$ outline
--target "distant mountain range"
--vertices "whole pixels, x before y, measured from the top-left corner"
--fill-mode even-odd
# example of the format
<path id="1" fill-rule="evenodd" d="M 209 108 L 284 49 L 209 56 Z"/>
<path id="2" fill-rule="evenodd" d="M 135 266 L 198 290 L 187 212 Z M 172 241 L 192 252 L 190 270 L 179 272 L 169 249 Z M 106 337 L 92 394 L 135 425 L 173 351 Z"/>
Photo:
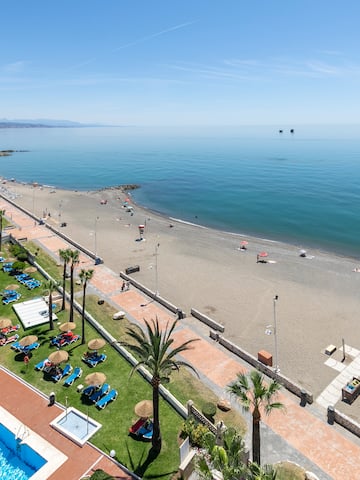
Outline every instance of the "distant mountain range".
<path id="1" fill-rule="evenodd" d="M 0 119 L 0 128 L 53 128 L 57 127 L 68 128 L 73 128 L 94 127 L 104 126 L 106 125 L 90 124 L 86 124 L 65 120 L 39 119 L 34 120 L 22 119 L 11 120 L 5 119 Z"/>

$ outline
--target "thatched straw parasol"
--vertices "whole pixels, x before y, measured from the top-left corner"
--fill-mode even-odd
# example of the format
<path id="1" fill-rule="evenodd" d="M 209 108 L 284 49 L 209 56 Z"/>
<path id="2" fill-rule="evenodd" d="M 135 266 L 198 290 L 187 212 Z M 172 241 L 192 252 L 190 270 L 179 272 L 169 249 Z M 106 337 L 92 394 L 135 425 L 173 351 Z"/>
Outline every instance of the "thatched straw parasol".
<path id="1" fill-rule="evenodd" d="M 67 322 L 62 324 L 61 324 L 59 328 L 61 332 L 67 332 L 75 329 L 76 328 L 76 324 L 73 322 Z"/>
<path id="2" fill-rule="evenodd" d="M 153 412 L 153 404 L 152 400 L 144 400 L 139 402 L 135 405 L 135 406 L 134 410 L 136 415 L 140 417 L 145 418 L 152 416 Z"/>
<path id="3" fill-rule="evenodd" d="M 36 342 L 37 342 L 38 338 L 36 335 L 30 335 L 26 336 L 21 339 L 20 338 L 19 344 L 24 347 L 30 346 L 31 345 Z"/>
<path id="4" fill-rule="evenodd" d="M 8 318 L 1 318 L 0 321 L 0 329 L 10 327 L 12 324 L 12 320 Z"/>
<path id="5" fill-rule="evenodd" d="M 29 273 L 34 273 L 38 270 L 36 269 L 38 268 L 31 266 L 26 268 L 25 267 L 24 272 Z"/>
<path id="6" fill-rule="evenodd" d="M 67 351 L 63 350 L 59 350 L 50 354 L 48 357 L 49 360 L 52 364 L 57 365 L 63 362 L 68 360 L 69 356 Z"/>
<path id="7" fill-rule="evenodd" d="M 106 343 L 106 342 L 104 339 L 100 338 L 95 338 L 97 339 L 90 340 L 88 343 L 88 348 L 91 350 L 97 350 L 103 347 Z"/>
<path id="8" fill-rule="evenodd" d="M 106 380 L 106 376 L 104 373 L 100 372 L 95 372 L 91 374 L 90 374 L 85 377 L 85 383 L 88 385 L 102 385 Z"/>

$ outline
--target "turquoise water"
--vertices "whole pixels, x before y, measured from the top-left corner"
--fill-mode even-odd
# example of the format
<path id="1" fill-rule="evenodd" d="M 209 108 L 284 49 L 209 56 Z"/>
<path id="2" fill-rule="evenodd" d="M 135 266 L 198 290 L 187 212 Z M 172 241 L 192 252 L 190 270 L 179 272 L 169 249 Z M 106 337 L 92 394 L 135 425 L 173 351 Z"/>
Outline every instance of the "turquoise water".
<path id="1" fill-rule="evenodd" d="M 14 436 L 4 425 L 0 424 L 0 479 L 13 480 L 27 480 L 43 466 L 47 461 L 39 455 L 26 444 L 22 444 L 17 441 Z"/>
<path id="2" fill-rule="evenodd" d="M 307 248 L 315 247 L 351 256 L 359 256 L 360 221 L 359 217 L 360 195 L 360 127 L 312 126 L 296 127 L 293 136 L 285 126 L 280 126 L 284 131 L 280 135 L 277 127 L 246 127 L 214 129 L 163 129 L 128 127 L 114 128 L 12 129 L 0 130 L 0 149 L 29 150 L 1 159 L 0 176 L 27 182 L 32 181 L 69 189 L 91 190 L 119 184 L 135 183 L 142 187 L 132 193 L 135 200 L 143 205 L 172 217 L 228 231 L 288 242 Z"/>

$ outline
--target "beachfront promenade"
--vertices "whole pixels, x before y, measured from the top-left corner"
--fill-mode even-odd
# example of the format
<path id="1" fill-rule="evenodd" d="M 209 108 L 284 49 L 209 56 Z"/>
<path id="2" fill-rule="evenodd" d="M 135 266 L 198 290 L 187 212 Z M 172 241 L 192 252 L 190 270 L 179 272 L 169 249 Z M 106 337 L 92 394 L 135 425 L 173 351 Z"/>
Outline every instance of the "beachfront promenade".
<path id="1" fill-rule="evenodd" d="M 316 405 L 301 407 L 298 399 L 282 389 L 279 400 L 286 406 L 286 413 L 274 412 L 269 418 L 263 417 L 264 426 L 262 439 L 263 461 L 272 463 L 276 461 L 290 459 L 313 471 L 321 479 L 341 479 L 354 480 L 359 478 L 357 471 L 360 454 L 360 445 L 338 427 L 328 425 L 325 420 L 326 412 Z M 184 353 L 184 357 L 195 367 L 204 382 L 220 396 L 226 396 L 226 387 L 236 376 L 239 371 L 244 372 L 250 369 L 246 364 L 209 339 L 208 332 L 193 319 L 184 319 L 179 323 L 174 335 L 176 344 L 195 337 L 199 338 L 195 348 Z M 81 254 L 79 268 L 95 268 L 95 273 L 90 285 L 99 296 L 110 301 L 115 308 L 125 311 L 129 319 L 143 325 L 144 319 L 149 320 L 157 316 L 162 326 L 175 317 L 155 302 L 151 301 L 140 292 L 132 288 L 128 291 L 121 292 L 122 279 L 105 265 L 93 266 L 93 260 Z M 42 225 L 34 225 L 34 220 L 9 203 L 3 201 L 6 214 L 18 228 L 10 230 L 15 238 L 26 238 L 37 242 L 41 248 L 57 259 L 59 249 L 72 248 L 61 238 Z"/>

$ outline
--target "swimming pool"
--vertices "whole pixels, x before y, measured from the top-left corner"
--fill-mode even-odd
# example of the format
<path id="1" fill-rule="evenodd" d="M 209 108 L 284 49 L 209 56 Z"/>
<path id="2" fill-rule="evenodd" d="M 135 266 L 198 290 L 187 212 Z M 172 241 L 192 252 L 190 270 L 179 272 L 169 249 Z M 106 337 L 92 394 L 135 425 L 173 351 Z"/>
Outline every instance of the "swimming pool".
<path id="1" fill-rule="evenodd" d="M 46 463 L 45 459 L 25 443 L 22 443 L 22 438 L 17 438 L 13 433 L 0 423 L 0 478 L 15 480 L 28 480 Z M 26 436 L 26 431 L 24 428 L 23 432 Z"/>
<path id="2" fill-rule="evenodd" d="M 43 480 L 50 477 L 67 459 L 68 457 L 32 430 L 22 423 L 5 409 L 0 405 L 0 480 Z"/>

